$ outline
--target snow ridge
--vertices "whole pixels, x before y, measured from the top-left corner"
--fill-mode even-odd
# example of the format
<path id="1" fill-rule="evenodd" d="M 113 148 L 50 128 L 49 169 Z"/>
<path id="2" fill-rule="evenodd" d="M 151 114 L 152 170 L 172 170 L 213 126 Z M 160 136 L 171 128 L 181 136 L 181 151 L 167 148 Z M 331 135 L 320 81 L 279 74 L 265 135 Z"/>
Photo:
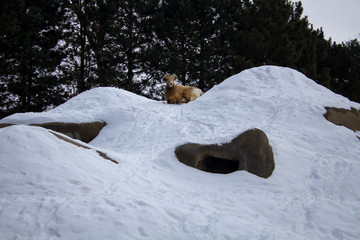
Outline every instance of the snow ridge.
<path id="1" fill-rule="evenodd" d="M 37 127 L 18 125 L 0 129 L 0 226 L 1 238 L 10 239 L 257 239 L 360 239 L 360 179 L 357 174 L 360 170 L 360 144 L 356 133 L 344 127 L 334 125 L 324 118 L 325 106 L 349 109 L 353 107 L 359 109 L 360 105 L 330 91 L 297 71 L 287 68 L 271 66 L 263 66 L 244 71 L 227 79 L 207 92 L 195 101 L 181 105 L 168 105 L 161 101 L 153 101 L 120 89 L 112 88 L 99 88 L 90 90 L 47 112 L 15 114 L 1 120 L 0 123 L 26 124 L 62 121 L 76 123 L 102 121 L 108 123 L 90 144 L 118 162 L 118 166 L 100 157 L 95 150 L 80 148 L 57 138 L 47 130 Z M 174 154 L 175 147 L 188 142 L 207 144 L 226 143 L 241 133 L 252 128 L 262 129 L 268 137 L 274 153 L 275 169 L 271 177 L 263 179 L 244 171 L 225 175 L 206 173 L 184 165 L 177 160 Z"/>

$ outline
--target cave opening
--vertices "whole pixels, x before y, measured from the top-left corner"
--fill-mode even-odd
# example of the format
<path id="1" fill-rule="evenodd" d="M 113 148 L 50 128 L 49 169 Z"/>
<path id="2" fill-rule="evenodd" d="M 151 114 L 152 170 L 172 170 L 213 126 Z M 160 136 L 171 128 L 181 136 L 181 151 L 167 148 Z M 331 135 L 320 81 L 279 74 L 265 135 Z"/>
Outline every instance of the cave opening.
<path id="1" fill-rule="evenodd" d="M 219 158 L 212 156 L 207 156 L 203 158 L 202 163 L 199 169 L 208 172 L 213 173 L 226 174 L 234 172 L 239 170 L 239 162 L 236 160 L 234 160 Z"/>

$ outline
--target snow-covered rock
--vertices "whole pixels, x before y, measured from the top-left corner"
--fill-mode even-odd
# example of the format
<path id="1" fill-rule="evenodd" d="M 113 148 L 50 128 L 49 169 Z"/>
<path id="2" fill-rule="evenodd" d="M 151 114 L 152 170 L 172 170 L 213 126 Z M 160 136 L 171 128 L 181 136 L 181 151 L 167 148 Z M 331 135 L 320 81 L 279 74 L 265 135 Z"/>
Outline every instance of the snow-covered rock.
<path id="1" fill-rule="evenodd" d="M 90 144 L 96 149 L 100 149 L 120 164 L 115 164 L 100 157 L 95 150 L 80 148 L 58 138 L 43 128 L 22 125 L 0 128 L 0 238 L 7 239 L 360 239 L 360 233 L 360 159 L 360 143 L 356 133 L 347 128 L 330 123 L 323 116 L 326 106 L 349 109 L 354 108 L 359 109 L 360 105 L 330 91 L 293 69 L 271 66 L 265 66 L 247 70 L 229 78 L 206 93 L 195 101 L 181 105 L 169 105 L 159 101 L 150 100 L 116 88 L 97 88 L 81 94 L 62 105 L 47 112 L 15 114 L 1 120 L 0 123 L 28 124 L 33 123 L 58 122 L 78 123 L 103 121 L 107 124 Z M 274 153 L 275 169 L 270 178 L 264 179 L 244 171 L 224 175 L 208 173 L 187 166 L 177 161 L 174 151 L 177 146 L 190 142 L 206 144 L 227 143 L 241 133 L 252 128 L 262 129 L 268 137 Z"/>

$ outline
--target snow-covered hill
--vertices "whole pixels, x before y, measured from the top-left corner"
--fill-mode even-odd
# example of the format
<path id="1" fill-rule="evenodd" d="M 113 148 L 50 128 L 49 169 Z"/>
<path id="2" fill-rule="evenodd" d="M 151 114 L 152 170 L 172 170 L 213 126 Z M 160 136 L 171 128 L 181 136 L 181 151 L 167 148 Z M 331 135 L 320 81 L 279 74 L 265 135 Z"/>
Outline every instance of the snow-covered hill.
<path id="1" fill-rule="evenodd" d="M 181 105 L 172 105 L 150 100 L 116 88 L 97 88 L 81 94 L 49 112 L 17 114 L 1 119 L 0 123 L 14 123 L 18 125 L 0 129 L 0 239 L 221 239 L 360 239 L 360 143 L 354 132 L 344 127 L 332 124 L 324 118 L 325 106 L 360 109 L 360 105 L 330 91 L 292 69 L 269 66 L 265 66 L 244 71 L 226 80 L 206 93 L 196 101 Z M 224 175 L 207 173 L 187 166 L 179 162 L 174 155 L 174 147 L 190 142 L 210 144 L 228 142 L 241 133 L 252 128 L 262 129 L 268 137 L 274 153 L 275 170 L 267 180 L 244 171 Z M 102 120 L 107 124 L 89 145 L 90 149 L 81 148 L 62 140 L 43 128 L 22 124 L 54 122 L 82 123 Z M 115 164 L 100 157 L 95 150 L 100 150 L 120 164 Z"/>

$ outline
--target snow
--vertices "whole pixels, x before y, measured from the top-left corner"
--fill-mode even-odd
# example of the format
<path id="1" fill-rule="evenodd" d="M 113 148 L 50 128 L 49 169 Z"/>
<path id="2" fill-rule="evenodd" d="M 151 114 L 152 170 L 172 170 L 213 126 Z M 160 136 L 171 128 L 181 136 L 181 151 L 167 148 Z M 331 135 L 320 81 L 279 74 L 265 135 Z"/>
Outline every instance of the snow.
<path id="1" fill-rule="evenodd" d="M 263 66 L 244 71 L 227 79 L 207 92 L 195 101 L 181 105 L 168 105 L 161 101 L 154 101 L 120 89 L 112 88 L 97 88 L 78 95 L 62 105 L 46 112 L 15 114 L 1 120 L 0 123 L 14 123 L 18 125 L 0 129 L 0 239 L 348 239 L 360 239 L 360 158 L 359 133 L 331 123 L 324 118 L 325 106 L 349 109 L 353 107 L 359 109 L 360 105 L 330 91 L 293 69 L 271 66 Z M 259 128 L 267 134 L 274 153 L 275 170 L 267 180 L 244 171 L 224 175 L 207 173 L 187 166 L 179 162 L 174 155 L 174 147 L 190 142 L 209 144 L 230 142 L 234 137 L 251 128 Z M 104 120 L 107 124 L 88 146 L 92 149 L 81 148 L 62 140 L 43 128 L 24 125 L 29 123 L 62 122 L 80 123 Z M 100 157 L 95 150 L 101 150 L 120 164 L 115 164 Z"/>

